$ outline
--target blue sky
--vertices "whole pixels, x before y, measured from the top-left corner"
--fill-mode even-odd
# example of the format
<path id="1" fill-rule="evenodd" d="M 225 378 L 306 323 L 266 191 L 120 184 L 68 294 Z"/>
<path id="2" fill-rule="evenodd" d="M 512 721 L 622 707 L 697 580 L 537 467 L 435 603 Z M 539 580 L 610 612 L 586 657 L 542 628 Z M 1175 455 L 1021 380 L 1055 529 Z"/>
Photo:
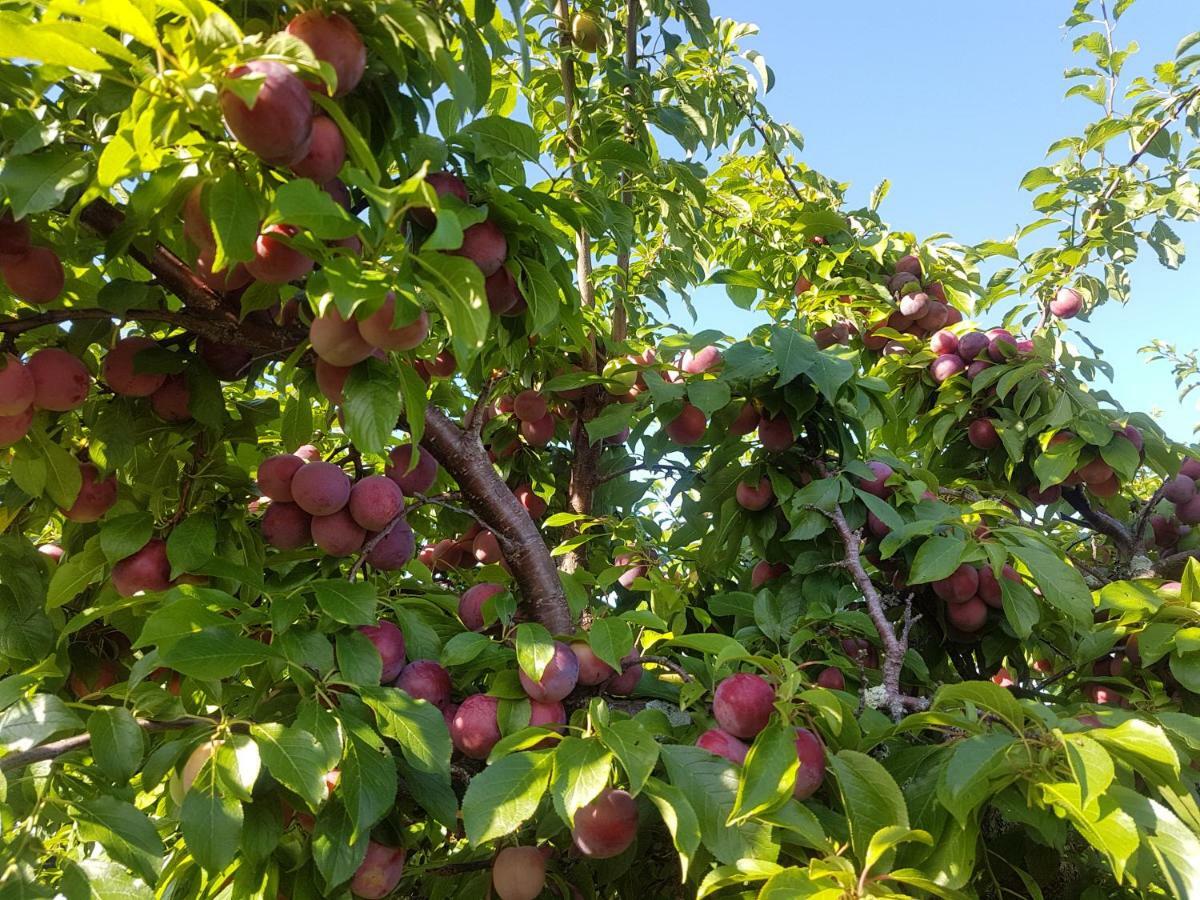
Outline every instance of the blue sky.
<path id="1" fill-rule="evenodd" d="M 805 136 L 804 162 L 851 186 L 850 203 L 860 205 L 879 181 L 887 177 L 892 186 L 881 212 L 893 226 L 922 236 L 945 231 L 964 242 L 1003 237 L 1033 219 L 1030 194 L 1017 188 L 1023 174 L 1043 161 L 1046 149 L 1057 138 L 1075 134 L 1097 108 L 1079 98 L 1065 99 L 1064 69 L 1081 64 L 1062 25 L 1071 8 L 1070 0 L 1014 0 L 991 4 L 958 0 L 927 0 L 913 5 L 866 0 L 824 4 L 794 0 L 711 0 L 713 14 L 758 24 L 760 33 L 745 45 L 764 54 L 777 79 L 766 101 L 775 118 L 795 125 Z M 1102 349 L 1116 371 L 1114 385 L 1103 383 L 1127 408 L 1161 413 L 1159 421 L 1173 438 L 1187 441 L 1200 418 L 1195 396 L 1180 403 L 1168 365 L 1150 363 L 1136 351 L 1155 337 L 1175 341 L 1181 350 L 1200 348 L 1200 261 L 1192 259 L 1175 272 L 1162 268 L 1148 249 L 1132 272 L 1133 298 L 1126 307 L 1112 302 L 1076 326 Z M 1117 25 L 1117 42 L 1137 41 L 1141 49 L 1128 66 L 1130 76 L 1172 56 L 1179 37 L 1200 28 L 1200 5 L 1190 0 L 1139 0 Z M 720 288 L 705 288 L 694 297 L 699 317 L 696 328 L 718 328 L 738 337 L 761 318 L 734 308 Z M 1200 225 L 1176 228 L 1192 255 L 1200 258 Z"/>

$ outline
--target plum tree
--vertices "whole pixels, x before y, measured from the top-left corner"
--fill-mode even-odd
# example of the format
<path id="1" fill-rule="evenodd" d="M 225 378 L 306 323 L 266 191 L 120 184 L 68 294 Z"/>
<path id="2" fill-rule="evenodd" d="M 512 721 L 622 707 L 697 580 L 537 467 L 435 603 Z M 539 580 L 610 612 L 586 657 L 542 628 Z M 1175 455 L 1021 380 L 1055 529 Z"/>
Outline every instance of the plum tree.
<path id="1" fill-rule="evenodd" d="M 736 737 L 746 739 L 753 738 L 765 727 L 774 709 L 775 691 L 770 684 L 758 675 L 747 673 L 738 673 L 721 681 L 715 689 L 713 703 L 713 715 L 722 730 Z"/>
<path id="2" fill-rule="evenodd" d="M 491 873 L 492 887 L 499 900 L 535 900 L 542 892 L 546 879 L 546 862 L 542 852 L 537 847 L 529 846 L 504 847 L 497 853 L 492 865 Z"/>
<path id="3" fill-rule="evenodd" d="M 551 703 L 562 700 L 574 689 L 579 677 L 579 661 L 568 645 L 560 641 L 555 641 L 553 655 L 536 681 L 522 669 L 518 673 L 521 687 L 532 700 L 544 703 Z"/>
<path id="4" fill-rule="evenodd" d="M 290 486 L 293 500 L 300 508 L 314 516 L 332 515 L 342 509 L 348 503 L 352 487 L 350 479 L 340 467 L 328 462 L 313 462 L 302 465 L 294 471 Z"/>
<path id="5" fill-rule="evenodd" d="M 637 804 L 628 792 L 618 789 L 604 788 L 594 800 L 576 811 L 572 827 L 572 838 L 575 845 L 582 854 L 590 858 L 607 859 L 618 855 L 626 850 L 637 836 L 638 820 Z"/>
<path id="6" fill-rule="evenodd" d="M 454 712 L 450 725 L 450 735 L 456 750 L 473 759 L 486 759 L 501 736 L 498 720 L 498 698 L 485 694 L 476 694 L 466 697 Z"/>
<path id="7" fill-rule="evenodd" d="M 372 626 L 360 626 L 359 631 L 369 639 L 379 653 L 382 661 L 381 683 L 389 684 L 395 681 L 405 666 L 405 657 L 406 647 L 403 631 L 391 622 L 383 620 Z"/>
<path id="8" fill-rule="evenodd" d="M 105 356 L 101 367 L 101 377 L 113 392 L 120 395 L 134 397 L 147 397 L 162 387 L 166 379 L 166 374 L 145 370 L 139 358 L 144 351 L 155 349 L 158 345 L 149 338 L 136 336 L 125 338 L 117 342 Z"/>
<path id="9" fill-rule="evenodd" d="M 241 144 L 268 164 L 279 166 L 290 166 L 302 160 L 308 153 L 312 139 L 313 115 L 312 102 L 304 84 L 286 65 L 275 60 L 256 59 L 235 67 L 228 74 L 229 83 L 253 77 L 258 83 L 251 106 L 231 84 L 220 92 L 220 104 L 228 129 Z"/>
<path id="10" fill-rule="evenodd" d="M 380 531 L 404 510 L 404 497 L 402 491 L 393 480 L 382 475 L 373 475 L 356 482 L 351 489 L 348 503 L 349 513 L 357 524 L 368 531 Z"/>
<path id="11" fill-rule="evenodd" d="M 13 3 L 2 17 L 0 183 L 0 779 L 5 791 L 5 895 L 431 896 L 862 896 L 935 887 L 947 895 L 1189 896 L 1200 879 L 1200 832 L 1188 805 L 1200 756 L 1193 727 L 1200 681 L 1192 623 L 1200 595 L 1200 453 L 1151 416 L 1119 405 L 1086 317 L 1118 302 L 1139 316 L 1141 258 L 1184 259 L 1178 223 L 1200 219 L 1196 41 L 1143 66 L 1112 34 L 1137 18 L 1094 0 L 1069 5 L 1072 97 L 1107 100 L 1023 180 L 1036 200 L 1013 234 L 967 244 L 926 223 L 923 241 L 837 174 L 812 169 L 794 129 L 770 114 L 772 70 L 745 45 L 750 25 L 711 17 L 705 3 L 348 4 Z M 1182 327 L 1145 351 L 1171 366 L 1184 391 L 1200 380 Z M 754 321 L 743 335 L 725 334 L 721 290 Z M 947 118 L 935 95 L 920 111 L 923 124 Z M 894 843 L 897 821 L 933 846 Z"/>
<path id="12" fill-rule="evenodd" d="M 395 682 L 395 686 L 403 690 L 415 699 L 422 699 L 442 709 L 450 703 L 452 690 L 451 678 L 447 670 L 435 661 L 426 659 L 416 659 L 404 666 Z"/>

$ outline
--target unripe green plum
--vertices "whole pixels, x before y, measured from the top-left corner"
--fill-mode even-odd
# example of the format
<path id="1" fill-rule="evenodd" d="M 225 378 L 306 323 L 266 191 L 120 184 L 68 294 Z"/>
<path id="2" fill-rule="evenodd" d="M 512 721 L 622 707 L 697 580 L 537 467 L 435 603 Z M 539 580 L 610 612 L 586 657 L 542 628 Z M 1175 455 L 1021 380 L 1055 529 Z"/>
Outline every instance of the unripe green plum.
<path id="1" fill-rule="evenodd" d="M 31 246 L 25 253 L 0 261 L 0 273 L 11 292 L 20 299 L 32 304 L 41 305 L 52 303 L 61 295 L 65 285 L 65 273 L 57 253 L 50 248 Z"/>
<path id="2" fill-rule="evenodd" d="M 535 900 L 542 893 L 546 879 L 546 859 L 537 847 L 528 846 L 504 847 L 496 856 L 492 866 L 492 887 L 499 900 Z"/>
<path id="3" fill-rule="evenodd" d="M 358 630 L 368 637 L 380 655 L 382 663 L 381 684 L 390 684 L 397 679 L 404 667 L 406 649 L 404 635 L 400 628 L 393 623 L 385 620 L 380 620 L 375 626 L 360 626 Z"/>
<path id="4" fill-rule="evenodd" d="M 498 699 L 487 694 L 476 694 L 468 697 L 459 705 L 453 716 L 450 726 L 450 735 L 455 748 L 468 757 L 475 759 L 486 759 L 501 736 L 498 720 Z"/>
<path id="5" fill-rule="evenodd" d="M 293 502 L 292 483 L 295 473 L 305 465 L 304 461 L 294 454 L 277 454 L 266 459 L 259 465 L 256 477 L 259 491 L 271 500 Z"/>
<path id="6" fill-rule="evenodd" d="M 313 319 L 309 331 L 309 338 L 315 353 L 330 364 L 345 367 L 353 366 L 370 356 L 374 349 L 361 335 L 357 323 L 354 319 L 343 319 L 337 310 L 331 306 L 324 314 Z"/>
<path id="7" fill-rule="evenodd" d="M 101 480 L 98 468 L 91 463 L 80 463 L 81 487 L 71 507 L 64 511 L 65 518 L 74 522 L 81 523 L 96 522 L 116 503 L 118 488 L 117 481 L 113 475 Z"/>
<path id="8" fill-rule="evenodd" d="M 423 309 L 412 320 L 400 325 L 395 324 L 395 297 L 389 294 L 383 305 L 374 313 L 358 322 L 358 328 L 361 336 L 370 346 L 389 351 L 404 351 L 416 348 L 429 336 L 429 320 L 427 312 Z"/>
<path id="9" fill-rule="evenodd" d="M 285 551 L 298 549 L 312 543 L 311 527 L 312 516 L 294 503 L 282 501 L 271 502 L 262 519 L 263 539 L 272 547 Z"/>
<path id="10" fill-rule="evenodd" d="M 636 802 L 625 790 L 605 788 L 594 800 L 576 811 L 572 828 L 572 838 L 577 848 L 587 857 L 598 859 L 612 858 L 623 852 L 631 845 L 637 834 L 638 816 Z"/>
<path id="11" fill-rule="evenodd" d="M 118 594 L 123 597 L 130 597 L 141 592 L 165 591 L 171 586 L 170 573 L 171 569 L 166 550 L 166 542 L 160 539 L 151 539 L 141 549 L 114 564 L 111 574 L 111 581 Z"/>
<path id="12" fill-rule="evenodd" d="M 314 516 L 311 523 L 311 533 L 314 543 L 329 556 L 342 557 L 357 553 L 362 547 L 366 538 L 366 530 L 354 520 L 348 509 L 344 508 L 332 514 Z"/>
<path id="13" fill-rule="evenodd" d="M 230 80 L 253 76 L 263 78 L 252 108 L 228 87 L 220 92 L 220 104 L 228 129 L 241 144 L 271 166 L 289 166 L 303 159 L 308 153 L 312 136 L 313 111 L 311 99 L 304 84 L 288 67 L 277 61 L 261 59 L 239 65 L 227 74 Z"/>
<path id="14" fill-rule="evenodd" d="M 186 795 L 190 790 L 200 772 L 222 744 L 222 740 L 217 739 L 205 742 L 196 747 L 189 756 L 180 770 L 172 776 L 169 785 L 169 792 L 176 804 L 182 804 Z"/>
<path id="15" fill-rule="evenodd" d="M 393 480 L 382 475 L 372 475 L 354 484 L 350 494 L 349 505 L 349 513 L 361 527 L 370 531 L 380 531 L 404 510 L 404 497 L 402 491 Z"/>
<path id="16" fill-rule="evenodd" d="M 330 65 L 336 74 L 336 86 L 333 93 L 333 97 L 342 97 L 352 91 L 360 82 L 366 68 L 366 49 L 358 30 L 350 20 L 337 13 L 329 14 L 313 9 L 298 15 L 287 24 L 286 31 L 308 45 L 317 59 Z"/>
<path id="17" fill-rule="evenodd" d="M 340 467 L 326 462 L 314 462 L 303 465 L 294 473 L 291 484 L 292 499 L 303 510 L 315 516 L 330 515 L 342 509 L 349 500 L 351 485 L 350 479 Z"/>
<path id="18" fill-rule="evenodd" d="M 596 16 L 589 12 L 582 11 L 575 14 L 571 23 L 571 33 L 573 44 L 585 53 L 594 53 L 604 45 L 604 35 Z"/>
<path id="19" fill-rule="evenodd" d="M 554 641 L 554 655 L 543 671 L 541 678 L 535 681 L 521 668 L 518 672 L 519 680 L 523 689 L 531 699 L 541 702 L 550 702 L 561 701 L 575 688 L 579 674 L 579 662 L 568 645 L 559 641 Z"/>
<path id="20" fill-rule="evenodd" d="M 292 170 L 297 176 L 310 179 L 319 184 L 324 184 L 336 178 L 346 160 L 346 146 L 341 131 L 333 120 L 325 116 L 319 116 L 314 119 L 312 125 L 312 134 L 308 152 L 304 157 L 292 165 Z"/>
<path id="21" fill-rule="evenodd" d="M 118 395 L 134 397 L 148 397 L 164 384 L 167 376 L 163 373 L 140 371 L 137 362 L 138 356 L 144 351 L 158 348 L 156 342 L 146 337 L 135 336 L 125 338 L 117 342 L 104 357 L 101 369 L 102 378 L 111 390 Z"/>

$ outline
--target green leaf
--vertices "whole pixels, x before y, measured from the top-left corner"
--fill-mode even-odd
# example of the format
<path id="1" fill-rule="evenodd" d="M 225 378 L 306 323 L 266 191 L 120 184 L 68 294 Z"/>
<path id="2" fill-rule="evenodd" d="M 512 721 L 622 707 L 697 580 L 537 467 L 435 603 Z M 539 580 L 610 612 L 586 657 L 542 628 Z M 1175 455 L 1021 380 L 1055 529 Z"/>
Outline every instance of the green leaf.
<path id="1" fill-rule="evenodd" d="M 313 591 L 318 604 L 324 613 L 336 621 L 349 625 L 375 625 L 377 621 L 377 595 L 375 585 L 365 582 L 350 582 L 340 579 L 329 579 L 311 582 L 309 586 Z"/>
<path id="2" fill-rule="evenodd" d="M 482 160 L 502 156 L 515 156 L 530 162 L 538 161 L 540 153 L 540 142 L 537 132 L 526 123 L 510 118 L 494 115 L 475 119 L 459 130 L 456 140 L 474 148 L 476 158 Z"/>
<path id="3" fill-rule="evenodd" d="M 363 862 L 368 846 L 367 834 L 354 839 L 355 825 L 346 809 L 340 803 L 332 802 L 325 806 L 317 817 L 312 840 L 313 861 L 328 886 L 339 885 L 348 880 Z"/>
<path id="4" fill-rule="evenodd" d="M 634 638 L 632 630 L 628 622 L 616 617 L 609 616 L 595 619 L 588 634 L 588 642 L 596 656 L 620 673 L 622 665 L 621 660 L 634 649 Z"/>
<path id="5" fill-rule="evenodd" d="M 177 585 L 165 594 L 162 604 L 150 614 L 133 646 L 139 648 L 157 645 L 160 651 L 164 650 L 180 637 L 210 628 L 230 628 L 234 625 L 222 611 L 236 608 L 239 604 L 232 596 L 222 591 L 190 585 Z"/>
<path id="6" fill-rule="evenodd" d="M 1064 751 L 1072 772 L 1080 788 L 1081 801 L 1085 807 L 1092 806 L 1107 791 L 1115 776 L 1115 769 L 1112 759 L 1100 744 L 1082 732 L 1063 735 Z"/>
<path id="7" fill-rule="evenodd" d="M 770 724 L 756 737 L 742 767 L 735 804 L 726 823 L 732 827 L 753 816 L 773 810 L 784 804 L 792 795 L 799 767 L 795 731 L 784 724 Z"/>
<path id="8" fill-rule="evenodd" d="M 551 781 L 552 800 L 559 814 L 569 826 L 573 822 L 576 811 L 589 803 L 607 786 L 611 772 L 613 755 L 599 740 L 568 736 L 559 741 L 553 752 L 553 773 Z"/>
<path id="9" fill-rule="evenodd" d="M 942 771 L 937 788 L 938 799 L 961 824 L 965 824 L 975 811 L 993 791 L 992 782 L 997 775 L 1005 772 L 1006 768 L 1003 764 L 1008 750 L 1017 742 L 1009 732 L 998 731 L 970 736 L 954 744 L 948 761 Z"/>
<path id="10" fill-rule="evenodd" d="M 167 555 L 172 567 L 172 578 L 183 572 L 189 572 L 197 570 L 211 559 L 216 551 L 217 535 L 216 526 L 211 516 L 206 514 L 191 514 L 172 529 L 167 539 Z"/>
<path id="11" fill-rule="evenodd" d="M 362 685 L 376 685 L 381 682 L 382 666 L 382 659 L 377 649 L 366 635 L 356 630 L 339 633 L 336 637 L 336 655 L 338 667 L 343 678 L 352 683 Z"/>
<path id="12" fill-rule="evenodd" d="M 219 680 L 231 677 L 242 668 L 278 656 L 278 652 L 260 642 L 235 635 L 223 628 L 210 627 L 200 631 L 182 636 L 169 647 L 161 651 L 162 662 L 182 674 L 202 680 Z"/>
<path id="13" fill-rule="evenodd" d="M 413 767 L 420 771 L 442 777 L 449 783 L 451 744 L 448 729 L 440 710 L 425 701 L 415 700 L 400 689 L 380 687 L 365 687 L 360 689 L 361 698 L 377 713 L 379 731 L 398 742 L 405 757 Z"/>
<path id="14" fill-rule="evenodd" d="M 770 828 L 749 819 L 737 828 L 729 828 L 726 823 L 735 804 L 739 782 L 737 767 L 722 758 L 696 747 L 677 745 L 662 745 L 660 750 L 670 781 L 692 805 L 700 828 L 702 842 L 719 862 L 732 865 L 744 857 L 771 859 L 778 853 L 778 846 L 772 841 Z M 646 790 L 650 792 L 652 780 L 647 782 Z"/>
<path id="15" fill-rule="evenodd" d="M 273 207 L 267 221 L 274 223 L 285 223 L 296 228 L 309 231 L 315 237 L 322 240 L 334 240 L 348 237 L 358 232 L 358 224 L 334 198 L 314 182 L 306 178 L 293 178 L 282 184 L 276 192 Z"/>
<path id="16" fill-rule="evenodd" d="M 1020 704 L 1007 689 L 987 681 L 971 681 L 957 684 L 945 685 L 935 693 L 931 706 L 932 711 L 947 709 L 964 709 L 973 706 L 995 715 L 1002 719 L 1016 732 L 1022 731 L 1026 720 L 1025 714 Z"/>
<path id="17" fill-rule="evenodd" d="M 833 896 L 829 892 L 833 890 L 831 881 L 817 882 L 812 881 L 808 868 L 791 867 L 785 869 L 769 878 L 757 895 L 757 900 L 799 900 L 819 894 Z"/>
<path id="18" fill-rule="evenodd" d="M 240 801 L 221 792 L 215 765 L 211 760 L 204 765 L 184 798 L 180 814 L 180 828 L 189 851 L 206 871 L 214 873 L 223 870 L 233 859 L 237 853 L 241 838 L 243 822 L 243 809 Z"/>
<path id="19" fill-rule="evenodd" d="M 890 851 L 900 844 L 910 842 L 917 842 L 929 845 L 933 845 L 933 838 L 928 832 L 906 828 L 901 826 L 888 826 L 879 830 L 872 837 L 863 864 L 863 869 L 870 870 Z"/>
<path id="20" fill-rule="evenodd" d="M 342 716 L 340 720 L 346 733 L 345 751 L 338 788 L 355 828 L 352 837 L 370 833 L 370 828 L 394 807 L 398 783 L 395 762 L 383 742 L 373 730 L 351 716 Z"/>
<path id="21" fill-rule="evenodd" d="M 1161 727 L 1139 718 L 1131 718 L 1112 728 L 1092 729 L 1087 735 L 1106 748 L 1111 753 L 1136 768 L 1147 768 L 1168 780 L 1176 779 L 1180 772 L 1180 761 L 1174 747 Z"/>
<path id="22" fill-rule="evenodd" d="M 630 719 L 602 722 L 598 718 L 593 720 L 593 725 L 600 740 L 612 751 L 625 771 L 629 784 L 629 792 L 635 796 L 640 792 L 653 771 L 659 757 L 659 745 L 651 733 L 636 720 Z"/>
<path id="23" fill-rule="evenodd" d="M 865 859 L 873 836 L 882 828 L 889 826 L 909 827 L 908 811 L 903 795 L 892 777 L 882 765 L 870 756 L 851 750 L 842 750 L 830 757 L 831 770 L 836 779 L 849 824 L 851 842 L 856 856 L 860 861 Z"/>
<path id="24" fill-rule="evenodd" d="M 714 414 L 728 405 L 731 399 L 731 391 L 728 385 L 724 381 L 716 380 L 698 381 L 688 386 L 687 395 L 689 402 L 705 413 L 706 417 L 710 417 Z"/>
<path id="25" fill-rule="evenodd" d="M 392 437 L 403 408 L 400 377 L 387 362 L 373 358 L 368 358 L 352 368 L 345 385 L 343 408 L 347 432 L 355 446 L 363 452 L 381 454 L 392 442 Z"/>
<path id="26" fill-rule="evenodd" d="M 258 746 L 262 760 L 275 779 L 302 798 L 314 811 L 325 797 L 326 789 L 324 782 L 325 771 L 323 751 L 312 734 L 302 729 L 272 723 L 252 726 L 251 734 Z"/>
<path id="27" fill-rule="evenodd" d="M 122 706 L 108 709 L 98 709 L 90 715 L 86 726 L 91 739 L 91 751 L 97 766 L 115 782 L 121 784 L 129 781 L 140 767 L 145 749 L 143 731 L 130 711 Z"/>
<path id="28" fill-rule="evenodd" d="M 51 578 L 47 593 L 47 608 L 52 610 L 70 602 L 89 586 L 99 581 L 107 566 L 98 536 L 88 540 L 82 549 L 69 555 L 64 562 L 57 567 Z"/>
<path id="29" fill-rule="evenodd" d="M 88 156 L 66 148 L 56 148 L 33 154 L 7 158 L 0 169 L 0 183 L 14 217 L 19 219 L 53 209 L 63 202 L 68 192 L 84 182 L 88 175 Z M 30 59 L 42 42 L 56 43 L 63 49 L 73 47 L 83 52 L 83 47 L 43 31 L 15 55 Z M 0 58 L 10 58 L 12 20 L 17 14 L 0 11 Z"/>
<path id="30" fill-rule="evenodd" d="M 651 777 L 645 783 L 645 793 L 655 805 L 672 836 L 673 841 L 680 858 L 681 868 L 681 881 L 686 881 L 689 867 L 701 842 L 700 826 L 695 811 L 683 791 L 673 785 Z"/>
<path id="31" fill-rule="evenodd" d="M 238 262 L 245 262 L 253 258 L 255 244 L 262 220 L 258 192 L 248 187 L 238 169 L 230 168 L 221 173 L 203 192 L 203 207 L 211 225 L 216 244 L 213 266 L 215 271 L 226 271 Z"/>
<path id="32" fill-rule="evenodd" d="M 422 284 L 434 300 L 445 319 L 453 341 L 454 351 L 460 365 L 465 365 L 482 348 L 487 337 L 490 318 L 481 272 L 475 264 L 466 258 L 432 251 L 412 257 L 420 272 Z"/>
<path id="33" fill-rule="evenodd" d="M 966 550 L 966 543 L 960 537 L 935 535 L 926 539 L 917 550 L 908 578 L 908 584 L 923 584 L 948 577 L 959 565 Z"/>
<path id="34" fill-rule="evenodd" d="M 147 512 L 140 511 L 104 520 L 100 527 L 100 546 L 108 563 L 115 563 L 131 555 L 141 549 L 153 537 L 154 525 L 153 517 Z"/>
<path id="35" fill-rule="evenodd" d="M 512 833 L 534 814 L 545 792 L 552 768 L 552 753 L 531 751 L 511 754 L 491 764 L 471 780 L 463 799 L 462 812 L 464 829 L 468 840 L 476 846 Z"/>
<path id="36" fill-rule="evenodd" d="M 1080 626 L 1092 623 L 1093 603 L 1091 593 L 1078 571 L 1042 545 L 1029 539 L 1016 546 L 1010 546 L 1010 552 L 1028 568 L 1046 601 Z"/>
<path id="37" fill-rule="evenodd" d="M 1109 797 L 1102 797 L 1090 808 L 1083 803 L 1080 786 L 1073 782 L 1040 783 L 1043 800 L 1071 822 L 1083 837 L 1094 847 L 1106 856 L 1115 876 L 1119 880 L 1123 877 L 1126 864 L 1138 846 L 1139 838 L 1134 820 Z"/>
<path id="38" fill-rule="evenodd" d="M 1026 586 L 1001 577 L 999 583 L 1002 593 L 1002 604 L 1006 619 L 1018 637 L 1024 639 L 1028 638 L 1040 619 L 1040 610 L 1035 597 Z"/>
<path id="39" fill-rule="evenodd" d="M 131 804 L 111 796 L 100 795 L 77 803 L 79 836 L 83 841 L 94 841 L 101 844 L 110 857 L 133 870 L 148 884 L 155 885 L 166 851 L 157 832 L 147 816 Z"/>
<path id="40" fill-rule="evenodd" d="M 515 644 L 517 660 L 522 671 L 535 682 L 540 680 L 547 666 L 555 656 L 555 642 L 549 632 L 541 625 L 534 623 L 523 623 L 517 626 Z"/>
<path id="41" fill-rule="evenodd" d="M 79 493 L 82 483 L 82 477 L 79 463 L 67 450 L 43 438 L 38 438 L 37 443 L 42 457 L 46 464 L 46 493 L 52 501 L 62 509 L 70 509 Z"/>
<path id="42" fill-rule="evenodd" d="M 59 697 L 47 694 L 36 694 L 32 697 L 20 699 L 0 713 L 0 747 L 8 752 L 22 752 L 40 744 L 52 736 L 61 732 L 82 730 L 83 722 Z"/>

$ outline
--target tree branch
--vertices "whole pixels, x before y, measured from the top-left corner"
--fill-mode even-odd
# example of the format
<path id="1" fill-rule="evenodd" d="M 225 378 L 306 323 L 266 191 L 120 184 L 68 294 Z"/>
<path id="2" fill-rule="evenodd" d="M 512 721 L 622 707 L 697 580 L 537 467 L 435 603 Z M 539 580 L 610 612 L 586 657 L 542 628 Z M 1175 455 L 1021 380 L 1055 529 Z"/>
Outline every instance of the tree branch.
<path id="1" fill-rule="evenodd" d="M 622 661 L 622 671 L 626 671 L 633 666 L 648 663 L 659 665 L 669 670 L 680 677 L 682 681 L 689 682 L 693 680 L 689 673 L 678 664 L 666 657 L 654 655 L 641 655 Z"/>
<path id="2" fill-rule="evenodd" d="M 1106 512 L 1092 507 L 1083 492 L 1082 488 L 1076 485 L 1062 489 L 1062 496 L 1076 511 L 1092 529 L 1107 536 L 1113 540 L 1122 556 L 1123 560 L 1127 561 L 1134 551 L 1134 540 L 1125 526 Z"/>
<path id="3" fill-rule="evenodd" d="M 41 745 L 28 750 L 0 757 L 0 773 L 29 765 L 38 762 L 55 759 L 69 752 L 86 748 L 91 744 L 91 736 L 88 732 Z M 214 720 L 202 717 L 184 717 L 174 720 L 136 719 L 137 724 L 147 732 L 160 732 L 183 729 L 199 725 L 213 727 L 219 724 Z"/>
<path id="4" fill-rule="evenodd" d="M 900 676 L 907 647 L 907 633 L 912 621 L 910 609 L 906 614 L 906 622 L 902 636 L 898 638 L 892 625 L 886 617 L 881 597 L 863 566 L 860 554 L 861 535 L 851 530 L 840 506 L 835 506 L 832 513 L 826 513 L 835 526 L 845 550 L 844 566 L 849 570 L 867 605 L 869 615 L 883 643 L 885 652 L 882 668 L 886 702 L 893 719 L 900 719 L 906 709 L 917 710 L 928 708 L 928 699 L 905 695 L 900 688 Z"/>

